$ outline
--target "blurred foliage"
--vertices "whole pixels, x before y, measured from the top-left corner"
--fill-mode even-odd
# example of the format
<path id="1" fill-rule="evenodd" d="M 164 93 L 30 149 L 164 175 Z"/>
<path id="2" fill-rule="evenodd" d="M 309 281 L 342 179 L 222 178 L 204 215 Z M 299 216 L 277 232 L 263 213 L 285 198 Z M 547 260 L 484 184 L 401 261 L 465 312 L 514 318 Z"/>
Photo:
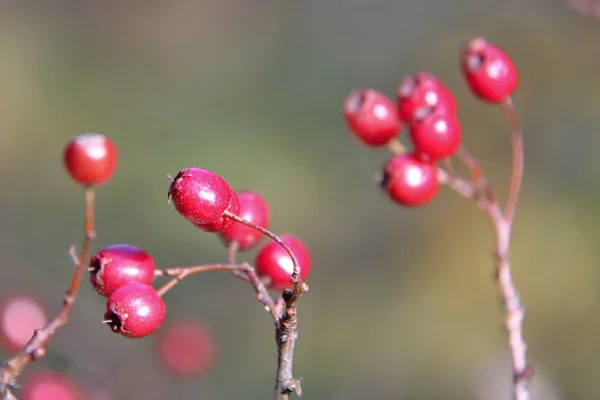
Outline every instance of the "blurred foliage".
<path id="1" fill-rule="evenodd" d="M 306 399 L 506 399 L 511 372 L 496 291 L 492 281 L 492 236 L 486 220 L 472 205 L 446 190 L 427 208 L 407 210 L 394 206 L 376 189 L 373 178 L 387 154 L 362 148 L 346 131 L 341 115 L 341 101 L 351 88 L 372 86 L 391 94 L 402 77 L 422 69 L 437 74 L 457 93 L 466 146 L 476 154 L 500 193 L 507 185 L 509 163 L 508 129 L 500 110 L 475 101 L 462 81 L 457 61 L 460 44 L 481 35 L 509 50 L 521 72 L 521 84 L 515 98 L 525 131 L 527 160 L 524 192 L 514 232 L 513 259 L 515 278 L 527 307 L 525 333 L 536 372 L 534 399 L 596 399 L 599 392 L 600 273 L 596 239 L 600 236 L 599 98 L 600 22 L 577 15 L 562 1 L 479 0 L 253 1 L 94 2 L 90 0 L 47 2 L 33 0 L 0 2 L 0 187 L 0 295 L 32 293 L 56 312 L 72 269 L 67 253 L 68 246 L 81 240 L 82 191 L 67 179 L 60 162 L 65 141 L 74 134 L 93 130 L 110 135 L 120 148 L 120 165 L 115 179 L 98 192 L 98 247 L 124 241 L 146 248 L 162 267 L 224 261 L 227 253 L 216 237 L 200 232 L 176 214 L 166 202 L 167 175 L 185 166 L 207 167 L 223 175 L 235 188 L 252 188 L 264 194 L 272 206 L 273 230 L 300 234 L 312 249 L 314 261 L 310 292 L 302 299 L 295 373 L 304 378 Z M 48 357 L 31 368 L 51 367 L 72 377 L 91 393 L 109 392 L 114 399 L 270 399 L 276 360 L 272 323 L 253 298 L 253 290 L 225 273 L 191 277 L 167 296 L 170 320 L 191 316 L 207 324 L 218 338 L 220 360 L 206 377 L 182 382 L 170 378 L 156 361 L 153 337 L 132 341 L 111 334 L 101 323 L 104 301 L 85 285 L 68 326 L 57 335 Z"/>

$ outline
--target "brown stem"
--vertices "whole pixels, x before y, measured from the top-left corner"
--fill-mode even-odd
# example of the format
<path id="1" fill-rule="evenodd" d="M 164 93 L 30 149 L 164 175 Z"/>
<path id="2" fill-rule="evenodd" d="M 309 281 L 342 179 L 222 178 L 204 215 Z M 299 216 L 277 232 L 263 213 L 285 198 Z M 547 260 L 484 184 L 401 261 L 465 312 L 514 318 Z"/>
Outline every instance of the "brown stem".
<path id="1" fill-rule="evenodd" d="M 400 155 L 404 154 L 408 151 L 404 145 L 396 138 L 389 141 L 387 144 L 388 149 L 394 154 L 396 155 Z"/>
<path id="2" fill-rule="evenodd" d="M 502 105 L 510 125 L 512 133 L 511 135 L 512 151 L 512 170 L 509 191 L 504 210 L 504 215 L 509 224 L 512 224 L 522 184 L 522 179 L 524 171 L 524 154 L 523 137 L 522 133 L 512 98 L 508 98 Z"/>
<path id="3" fill-rule="evenodd" d="M 29 363 L 45 356 L 47 346 L 58 330 L 68 322 L 69 313 L 76 299 L 91 248 L 91 242 L 96 236 L 94 220 L 94 190 L 90 187 L 86 187 L 84 192 L 85 200 L 85 211 L 84 236 L 80 257 L 73 257 L 78 261 L 72 277 L 70 285 L 65 295 L 61 309 L 45 326 L 35 331 L 32 337 L 22 350 L 17 354 L 5 362 L 0 373 L 0 393 L 4 399 L 17 399 L 12 392 L 18 377 Z"/>
<path id="4" fill-rule="evenodd" d="M 496 198 L 488 182 L 483 170 L 477 161 L 464 146 L 460 146 L 456 154 L 457 157 L 463 164 L 468 170 L 472 177 L 474 181 L 477 188 L 483 192 L 490 201 L 496 201 Z"/>

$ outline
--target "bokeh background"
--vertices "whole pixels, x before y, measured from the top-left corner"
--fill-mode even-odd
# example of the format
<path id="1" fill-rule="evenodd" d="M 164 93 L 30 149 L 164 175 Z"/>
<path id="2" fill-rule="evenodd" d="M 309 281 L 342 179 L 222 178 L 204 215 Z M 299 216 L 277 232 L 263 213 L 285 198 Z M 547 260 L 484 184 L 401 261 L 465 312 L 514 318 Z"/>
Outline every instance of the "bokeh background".
<path id="1" fill-rule="evenodd" d="M 301 235 L 313 253 L 311 288 L 299 307 L 301 326 L 294 372 L 305 379 L 305 399 L 509 399 L 510 367 L 498 298 L 492 278 L 492 234 L 485 217 L 471 204 L 446 189 L 427 207 L 406 210 L 391 203 L 372 181 L 388 153 L 364 148 L 345 130 L 340 103 L 353 87 L 374 87 L 392 95 L 402 77 L 422 69 L 436 74 L 456 93 L 466 146 L 477 155 L 498 192 L 504 195 L 509 173 L 508 128 L 500 109 L 480 103 L 470 95 L 457 67 L 459 46 L 472 37 L 483 36 L 507 49 L 520 69 L 521 81 L 515 99 L 525 132 L 526 156 L 525 184 L 513 237 L 514 275 L 527 309 L 525 334 L 536 373 L 533 399 L 600 399 L 600 251 L 600 156 L 600 95 L 600 21 L 580 15 L 561 0 L 465 0 L 211 1 L 36 1 L 0 2 L 0 298 L 27 293 L 40 299 L 52 314 L 57 311 L 72 270 L 67 247 L 80 242 L 83 210 L 82 190 L 67 178 L 61 160 L 64 143 L 75 134 L 94 130 L 112 136 L 120 150 L 117 176 L 97 193 L 98 248 L 123 241 L 147 248 L 161 267 L 226 261 L 226 251 L 216 236 L 198 231 L 166 203 L 167 175 L 189 166 L 209 168 L 224 176 L 234 187 L 258 190 L 271 202 L 273 231 Z M 194 317 L 216 336 L 218 359 L 209 372 L 195 380 L 178 380 L 165 371 L 156 357 L 156 338 L 130 340 L 114 335 L 101 323 L 105 302 L 85 284 L 68 326 L 56 336 L 48 356 L 25 373 L 46 367 L 72 378 L 93 399 L 271 399 L 276 357 L 271 320 L 254 299 L 253 288 L 223 272 L 191 277 L 166 296 L 169 322 Z"/>

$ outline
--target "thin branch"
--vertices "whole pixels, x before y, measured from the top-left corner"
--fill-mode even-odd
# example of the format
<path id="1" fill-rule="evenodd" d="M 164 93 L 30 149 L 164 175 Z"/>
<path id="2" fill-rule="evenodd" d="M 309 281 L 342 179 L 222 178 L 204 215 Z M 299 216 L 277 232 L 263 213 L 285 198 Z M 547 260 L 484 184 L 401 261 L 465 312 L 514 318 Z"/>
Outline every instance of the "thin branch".
<path id="1" fill-rule="evenodd" d="M 458 150 L 456 154 L 457 157 L 468 170 L 472 177 L 474 181 L 477 188 L 483 192 L 490 201 L 496 201 L 496 198 L 488 182 L 485 174 L 483 170 L 477 161 L 463 145 Z"/>
<path id="2" fill-rule="evenodd" d="M 512 158 L 512 170 L 508 197 L 505 205 L 504 212 L 505 218 L 510 226 L 513 220 L 520 193 L 520 189 L 522 185 L 522 180 L 524 169 L 524 154 L 523 137 L 522 133 L 512 98 L 508 98 L 502 105 L 511 128 Z"/>

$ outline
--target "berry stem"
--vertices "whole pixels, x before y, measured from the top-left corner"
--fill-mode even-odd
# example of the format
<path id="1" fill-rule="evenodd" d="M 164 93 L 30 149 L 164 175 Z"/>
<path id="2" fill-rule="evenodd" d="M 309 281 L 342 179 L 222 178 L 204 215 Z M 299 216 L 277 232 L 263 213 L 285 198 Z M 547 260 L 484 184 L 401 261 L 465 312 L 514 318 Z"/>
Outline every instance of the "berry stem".
<path id="1" fill-rule="evenodd" d="M 94 209 L 95 205 L 93 187 L 87 186 L 84 193 L 85 208 L 84 237 L 80 256 L 78 257 L 71 251 L 73 259 L 77 261 L 70 285 L 64 298 L 61 311 L 43 327 L 36 330 L 29 341 L 20 352 L 5 362 L 0 372 L 0 393 L 3 399 L 15 399 L 12 389 L 16 387 L 18 377 L 29 363 L 45 356 L 47 344 L 54 336 L 59 328 L 65 325 L 68 321 L 69 313 L 76 299 L 86 264 L 90 254 L 92 241 L 95 237 Z"/>
<path id="2" fill-rule="evenodd" d="M 405 146 L 396 138 L 391 140 L 387 143 L 387 146 L 391 153 L 397 155 L 401 155 L 407 153 L 407 150 Z"/>
<path id="3" fill-rule="evenodd" d="M 509 97 L 502 105 L 511 128 L 512 134 L 512 170 L 508 197 L 505 205 L 504 212 L 505 217 L 509 224 L 512 224 L 521 188 L 524 169 L 524 148 L 522 131 L 518 119 L 512 98 Z"/>
<path id="4" fill-rule="evenodd" d="M 456 154 L 458 158 L 462 163 L 468 170 L 475 183 L 475 185 L 478 189 L 483 191 L 483 192 L 490 202 L 495 202 L 496 198 L 488 182 L 483 170 L 477 161 L 463 145 L 458 150 Z"/>

